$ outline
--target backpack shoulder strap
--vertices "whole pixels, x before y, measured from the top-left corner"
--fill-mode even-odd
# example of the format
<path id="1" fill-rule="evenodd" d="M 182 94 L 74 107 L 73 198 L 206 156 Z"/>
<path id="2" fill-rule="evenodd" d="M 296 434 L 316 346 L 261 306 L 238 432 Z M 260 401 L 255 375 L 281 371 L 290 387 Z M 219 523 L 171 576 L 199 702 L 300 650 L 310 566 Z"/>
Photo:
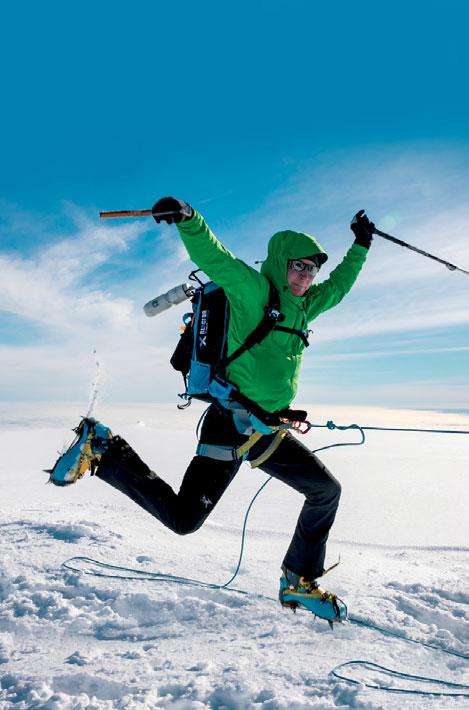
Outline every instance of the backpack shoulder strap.
<path id="1" fill-rule="evenodd" d="M 220 364 L 220 369 L 224 369 L 229 364 L 245 352 L 250 349 L 256 344 L 260 343 L 275 327 L 277 323 L 282 321 L 286 318 L 280 311 L 280 300 L 278 292 L 274 286 L 269 280 L 269 302 L 264 308 L 264 314 L 260 322 L 252 332 L 247 337 L 244 343 Z"/>

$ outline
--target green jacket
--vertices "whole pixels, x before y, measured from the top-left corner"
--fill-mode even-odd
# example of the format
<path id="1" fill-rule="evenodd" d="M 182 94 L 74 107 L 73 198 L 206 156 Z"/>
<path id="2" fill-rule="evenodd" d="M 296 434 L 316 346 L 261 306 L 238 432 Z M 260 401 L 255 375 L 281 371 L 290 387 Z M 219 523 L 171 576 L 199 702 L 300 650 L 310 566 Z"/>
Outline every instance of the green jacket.
<path id="1" fill-rule="evenodd" d="M 198 212 L 192 218 L 177 225 L 180 235 L 191 258 L 210 278 L 224 289 L 230 304 L 230 316 L 228 338 L 228 355 L 245 342 L 247 336 L 259 323 L 269 299 L 269 280 L 274 284 L 280 294 L 280 310 L 286 316 L 281 326 L 306 331 L 308 324 L 320 314 L 338 304 L 352 287 L 366 258 L 367 248 L 353 244 L 342 261 L 321 284 L 313 284 L 303 297 L 292 295 L 287 279 L 287 260 L 306 257 L 325 252 L 313 237 L 303 233 L 288 230 L 274 234 L 269 242 L 267 259 L 263 262 L 260 273 L 235 256 L 218 241 Z M 304 344 L 298 335 L 273 330 L 264 340 L 232 362 L 227 369 L 228 379 L 238 386 L 243 394 L 270 413 L 288 407 L 296 395 Z"/>

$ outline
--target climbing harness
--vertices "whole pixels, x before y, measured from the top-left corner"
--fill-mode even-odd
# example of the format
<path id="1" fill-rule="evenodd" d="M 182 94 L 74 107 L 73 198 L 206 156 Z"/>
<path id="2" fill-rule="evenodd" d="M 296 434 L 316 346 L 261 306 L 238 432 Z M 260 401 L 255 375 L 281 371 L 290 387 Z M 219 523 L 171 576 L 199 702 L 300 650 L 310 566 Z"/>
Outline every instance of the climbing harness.
<path id="1" fill-rule="evenodd" d="M 303 410 L 282 410 L 282 417 L 276 416 L 277 424 L 268 424 L 261 420 L 251 411 L 243 407 L 234 400 L 224 399 L 217 399 L 217 405 L 231 412 L 236 429 L 241 434 L 248 436 L 247 441 L 236 447 L 214 444 L 200 443 L 200 430 L 201 424 L 209 408 L 204 411 L 200 418 L 196 428 L 196 432 L 198 443 L 196 454 L 221 461 L 246 461 L 252 449 L 264 436 L 274 437 L 268 444 L 265 450 L 254 459 L 249 460 L 250 468 L 256 468 L 266 461 L 276 450 L 289 430 L 302 434 L 308 433 L 313 425 L 306 420 L 307 412 Z M 285 417 L 287 413 L 290 418 Z"/>
<path id="2" fill-rule="evenodd" d="M 196 450 L 197 455 L 203 456 L 222 461 L 245 461 L 251 449 L 264 435 L 262 432 L 254 432 L 245 443 L 237 447 L 224 446 L 199 443 Z M 285 429 L 277 432 L 273 440 L 262 454 L 255 459 L 249 462 L 252 469 L 257 467 L 266 461 L 274 452 L 278 447 L 288 431 Z"/>

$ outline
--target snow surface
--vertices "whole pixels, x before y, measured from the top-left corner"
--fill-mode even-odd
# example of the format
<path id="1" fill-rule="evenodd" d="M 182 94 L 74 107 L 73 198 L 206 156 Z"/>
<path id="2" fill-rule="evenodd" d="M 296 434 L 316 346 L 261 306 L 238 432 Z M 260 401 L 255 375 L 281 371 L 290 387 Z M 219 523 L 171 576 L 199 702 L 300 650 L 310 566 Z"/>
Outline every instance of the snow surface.
<path id="1" fill-rule="evenodd" d="M 467 661 L 350 624 L 337 625 L 334 632 L 306 612 L 294 614 L 275 603 L 280 564 L 302 503 L 301 496 L 273 480 L 255 503 L 249 522 L 244 562 L 234 585 L 254 595 L 149 581 L 109 579 L 68 571 L 61 566 L 65 559 L 81 554 L 116 564 L 223 584 L 236 568 L 243 517 L 248 503 L 266 477 L 245 465 L 206 524 L 195 534 L 179 538 L 105 483 L 88 477 L 65 490 L 46 485 L 42 468 L 49 468 L 72 437 L 70 429 L 84 412 L 79 406 L 1 404 L 0 409 L 1 492 L 0 629 L 0 709 L 153 708 L 196 709 L 295 708 L 468 708 L 468 699 L 393 694 L 343 682 L 328 675 L 332 667 L 347 660 L 363 659 L 408 673 L 468 684 Z M 351 615 L 420 640 L 467 654 L 468 435 L 368 432 L 366 446 L 335 448 L 320 455 L 344 486 L 341 507 L 329 542 L 327 563 L 342 562 L 323 582 L 346 601 Z M 125 437 L 151 466 L 177 488 L 195 447 L 194 429 L 202 409 L 197 404 L 181 413 L 173 405 L 99 407 L 96 415 Z M 318 406 L 309 408 L 311 420 L 323 423 L 399 426 L 469 430 L 469 415 Z M 358 433 L 316 429 L 305 437 L 311 449 L 339 441 L 359 441 Z M 357 666 L 343 672 L 363 682 L 376 681 L 414 689 L 423 685 L 389 678 Z"/>

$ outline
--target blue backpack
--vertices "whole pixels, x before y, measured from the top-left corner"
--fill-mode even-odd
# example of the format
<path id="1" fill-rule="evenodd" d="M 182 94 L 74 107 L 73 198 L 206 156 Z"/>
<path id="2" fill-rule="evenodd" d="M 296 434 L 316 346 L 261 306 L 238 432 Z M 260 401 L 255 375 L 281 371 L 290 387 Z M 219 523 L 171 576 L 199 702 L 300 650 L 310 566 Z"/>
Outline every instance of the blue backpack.
<path id="1" fill-rule="evenodd" d="M 222 391 L 220 387 L 235 387 L 226 381 L 226 367 L 234 360 L 265 338 L 285 317 L 280 311 L 280 297 L 274 286 L 270 284 L 269 302 L 264 309 L 264 314 L 259 324 L 247 337 L 244 343 L 228 357 L 227 352 L 228 329 L 230 312 L 229 301 L 222 287 L 211 281 L 204 284 L 192 272 L 191 277 L 196 279 L 200 285 L 192 298 L 192 312 L 183 316 L 184 329 L 170 361 L 173 368 L 182 373 L 185 385 L 185 392 L 179 396 L 188 402 L 184 405 L 177 405 L 181 408 L 189 405 L 192 398 L 210 402 L 221 399 L 226 390 Z"/>

